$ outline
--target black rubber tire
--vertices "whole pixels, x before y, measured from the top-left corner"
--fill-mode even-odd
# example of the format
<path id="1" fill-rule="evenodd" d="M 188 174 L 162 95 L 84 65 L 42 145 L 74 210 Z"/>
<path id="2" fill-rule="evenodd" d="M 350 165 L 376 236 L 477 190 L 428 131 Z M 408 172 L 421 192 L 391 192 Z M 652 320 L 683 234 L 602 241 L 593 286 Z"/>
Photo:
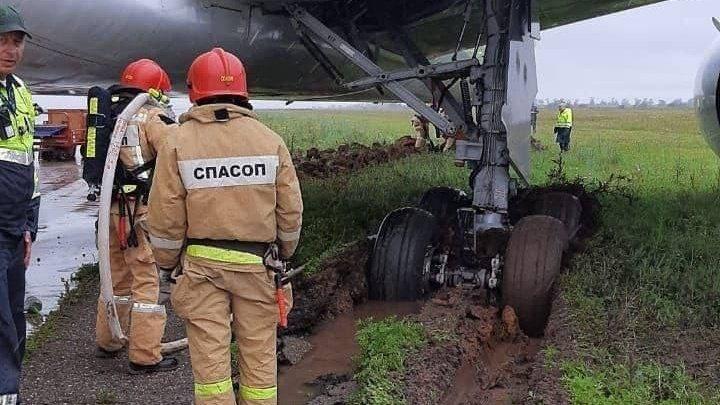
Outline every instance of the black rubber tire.
<path id="1" fill-rule="evenodd" d="M 521 329 L 529 336 L 534 337 L 542 336 L 550 313 L 553 285 L 561 269 L 562 256 L 567 244 L 567 236 L 564 224 L 558 219 L 543 215 L 533 215 L 521 219 L 511 233 L 506 252 L 502 281 L 502 297 L 504 305 L 512 306 L 519 319 Z"/>
<path id="2" fill-rule="evenodd" d="M 402 208 L 388 214 L 381 225 L 373 251 L 368 278 L 369 298 L 373 300 L 400 301 L 418 300 L 429 291 L 429 280 L 423 274 L 423 268 L 428 247 L 432 245 L 437 238 L 438 230 L 437 221 L 431 213 L 417 208 Z"/>
<path id="3" fill-rule="evenodd" d="M 533 213 L 537 215 L 544 215 L 553 217 L 558 219 L 565 224 L 566 231 L 569 237 L 573 238 L 579 229 L 582 217 L 582 205 L 580 201 L 575 195 L 564 192 L 549 192 L 540 196 L 534 207 Z"/>
<path id="4" fill-rule="evenodd" d="M 428 190 L 424 193 L 418 206 L 422 209 L 429 212 L 435 216 L 439 223 L 445 225 L 455 220 L 456 212 L 459 208 L 471 206 L 472 200 L 460 190 L 448 187 L 436 187 Z"/>

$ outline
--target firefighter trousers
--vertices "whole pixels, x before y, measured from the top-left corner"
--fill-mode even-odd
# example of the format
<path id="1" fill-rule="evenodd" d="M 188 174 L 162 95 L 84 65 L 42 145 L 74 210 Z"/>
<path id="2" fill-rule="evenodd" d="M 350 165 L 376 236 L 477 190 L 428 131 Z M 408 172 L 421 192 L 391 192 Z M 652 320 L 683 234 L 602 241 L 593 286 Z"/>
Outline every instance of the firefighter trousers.
<path id="1" fill-rule="evenodd" d="M 163 359 L 160 350 L 166 322 L 165 306 L 158 304 L 159 294 L 159 275 L 146 233 L 138 222 L 130 232 L 134 232 L 138 242 L 138 247 L 128 247 L 122 251 L 118 234 L 119 215 L 111 213 L 110 230 L 110 259 L 114 298 L 121 326 L 129 340 L 128 355 L 131 362 L 140 365 L 154 365 Z M 96 330 L 96 342 L 99 347 L 108 351 L 116 351 L 122 349 L 123 343 L 113 338 L 109 326 L 102 297 L 98 303 Z M 129 225 L 126 218 L 126 230 Z"/>
<path id="2" fill-rule="evenodd" d="M 24 308 L 25 285 L 24 246 L 22 239 L 15 241 L 0 241 L 0 403 L 14 404 L 19 393 L 20 375 L 25 347 L 26 327 Z"/>
<path id="3" fill-rule="evenodd" d="M 195 405 L 277 405 L 277 376 L 276 339 L 279 316 L 272 274 L 261 265 L 233 265 L 195 258 L 185 258 L 182 274 L 178 279 L 171 297 L 174 310 L 185 320 L 194 379 Z M 230 350 L 232 333 L 236 337 L 240 380 L 240 386 L 236 401 L 231 378 L 231 357 Z M 288 284 L 284 290 L 288 312 L 292 306 L 292 289 Z"/>

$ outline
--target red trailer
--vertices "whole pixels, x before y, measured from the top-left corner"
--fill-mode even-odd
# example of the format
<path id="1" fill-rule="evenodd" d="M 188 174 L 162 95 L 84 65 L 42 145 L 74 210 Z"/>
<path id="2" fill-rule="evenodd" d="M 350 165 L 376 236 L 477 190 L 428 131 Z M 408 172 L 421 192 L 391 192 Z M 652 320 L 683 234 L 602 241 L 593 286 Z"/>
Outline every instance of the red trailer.
<path id="1" fill-rule="evenodd" d="M 40 139 L 40 157 L 44 160 L 70 160 L 74 159 L 76 146 L 84 144 L 86 139 L 86 117 L 87 113 L 85 109 L 50 109 L 47 111 L 48 119 L 41 125 L 36 125 L 36 130 L 35 137 Z"/>

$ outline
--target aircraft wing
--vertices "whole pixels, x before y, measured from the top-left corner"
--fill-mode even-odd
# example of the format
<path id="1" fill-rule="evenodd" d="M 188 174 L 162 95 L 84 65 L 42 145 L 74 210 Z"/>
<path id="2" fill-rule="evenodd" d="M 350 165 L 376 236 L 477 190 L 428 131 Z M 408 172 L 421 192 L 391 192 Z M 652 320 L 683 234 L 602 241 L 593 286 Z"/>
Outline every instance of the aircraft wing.
<path id="1" fill-rule="evenodd" d="M 126 64 L 137 58 L 152 58 L 164 66 L 173 79 L 176 91 L 184 92 L 186 69 L 196 56 L 214 46 L 221 46 L 237 54 L 245 62 L 253 96 L 286 98 L 300 96 L 346 97 L 348 91 L 329 76 L 324 67 L 299 39 L 279 0 L 252 1 L 236 0 L 17 0 L 17 4 L 33 34 L 26 50 L 25 60 L 19 73 L 36 93 L 83 94 L 90 86 L 113 84 Z M 425 55 L 432 59 L 448 55 L 456 49 L 467 0 L 305 0 L 300 3 L 337 32 L 361 39 L 367 52 L 385 69 L 406 67 L 396 42 L 386 28 L 390 25 L 403 26 Z M 536 14 L 545 29 L 661 1 L 657 0 L 537 0 Z M 342 56 L 326 49 L 328 59 L 336 66 L 345 82 L 364 76 L 346 62 Z M 470 19 L 461 48 L 472 48 L 475 44 L 479 27 Z M 355 99 L 378 99 L 377 91 L 351 96 Z M 480 12 L 482 0 L 470 0 L 472 7 Z M 353 32 L 351 20 L 359 31 Z"/>

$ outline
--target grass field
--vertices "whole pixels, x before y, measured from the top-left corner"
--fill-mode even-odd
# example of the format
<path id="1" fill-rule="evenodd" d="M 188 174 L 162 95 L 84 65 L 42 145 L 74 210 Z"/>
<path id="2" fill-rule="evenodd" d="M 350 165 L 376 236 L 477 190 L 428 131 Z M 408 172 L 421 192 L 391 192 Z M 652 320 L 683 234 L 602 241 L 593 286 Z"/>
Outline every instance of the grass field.
<path id="1" fill-rule="evenodd" d="M 403 205 L 415 203 L 427 188 L 437 185 L 461 185 L 467 183 L 465 170 L 454 167 L 448 155 L 422 155 L 403 160 L 397 163 L 368 168 L 355 175 L 318 180 L 306 179 L 302 183 L 305 208 L 302 240 L 296 257 L 298 262 L 310 261 L 309 272 L 313 271 L 322 259 L 335 253 L 345 244 L 361 239 L 375 231 L 380 222 L 388 212 Z M 411 133 L 410 120 L 411 114 L 401 112 L 353 111 L 343 112 L 342 111 L 261 111 L 261 120 L 281 135 L 289 146 L 294 143 L 296 149 L 303 150 L 310 147 L 331 148 L 340 144 L 356 142 L 367 144 L 374 142 L 391 142 L 400 137 Z"/>
<path id="2" fill-rule="evenodd" d="M 375 142 L 391 141 L 412 132 L 410 125 L 411 112 L 355 111 L 307 110 L 295 110 L 279 111 L 268 110 L 259 112 L 260 119 L 284 138 L 289 150 L 304 150 L 314 146 L 320 149 L 333 148 L 340 144 L 356 142 L 369 145 Z"/>
<path id="3" fill-rule="evenodd" d="M 575 403 L 589 404 L 612 403 L 719 403 L 718 389 L 713 384 L 719 378 L 716 360 L 701 366 L 702 361 L 689 354 L 707 336 L 717 336 L 720 323 L 720 252 L 715 248 L 720 237 L 720 179 L 718 159 L 701 139 L 692 110 L 586 111 L 578 110 L 571 149 L 564 160 L 566 174 L 592 180 L 604 180 L 613 175 L 627 176 L 632 200 L 609 197 L 603 199 L 602 226 L 583 254 L 576 257 L 571 270 L 563 279 L 562 286 L 578 336 L 579 352 L 564 365 L 565 378 Z M 553 151 L 534 155 L 535 181 L 539 182 L 552 165 Z M 552 118 L 546 113 L 541 120 L 540 139 L 549 144 L 551 139 Z"/>
<path id="4" fill-rule="evenodd" d="M 556 364 L 563 370 L 563 381 L 575 404 L 717 403 L 720 399 L 711 382 L 718 380 L 716 361 L 696 364 L 686 354 L 704 336 L 718 336 L 720 321 L 720 254 L 715 247 L 720 239 L 720 164 L 700 138 L 692 111 L 677 109 L 637 110 L 586 110 L 576 109 L 571 151 L 564 156 L 564 172 L 569 178 L 580 177 L 587 183 L 604 181 L 613 176 L 625 177 L 631 199 L 610 195 L 603 196 L 602 226 L 583 253 L 575 257 L 570 272 L 561 279 L 561 288 L 569 306 L 571 325 L 579 347 L 575 353 L 561 353 Z M 435 185 L 466 187 L 466 170 L 454 168 L 448 156 L 426 155 L 370 169 L 355 176 L 322 181 L 307 181 L 303 186 L 306 208 L 304 234 L 298 260 L 315 262 L 373 231 L 387 211 L 417 200 L 424 190 Z M 409 114 L 373 112 L 262 112 L 262 118 L 295 148 L 326 147 L 353 141 L 365 143 L 392 139 L 409 133 Z M 542 111 L 538 138 L 550 148 L 533 154 L 533 184 L 544 184 L 558 154 L 552 139 L 553 111 Z"/>

